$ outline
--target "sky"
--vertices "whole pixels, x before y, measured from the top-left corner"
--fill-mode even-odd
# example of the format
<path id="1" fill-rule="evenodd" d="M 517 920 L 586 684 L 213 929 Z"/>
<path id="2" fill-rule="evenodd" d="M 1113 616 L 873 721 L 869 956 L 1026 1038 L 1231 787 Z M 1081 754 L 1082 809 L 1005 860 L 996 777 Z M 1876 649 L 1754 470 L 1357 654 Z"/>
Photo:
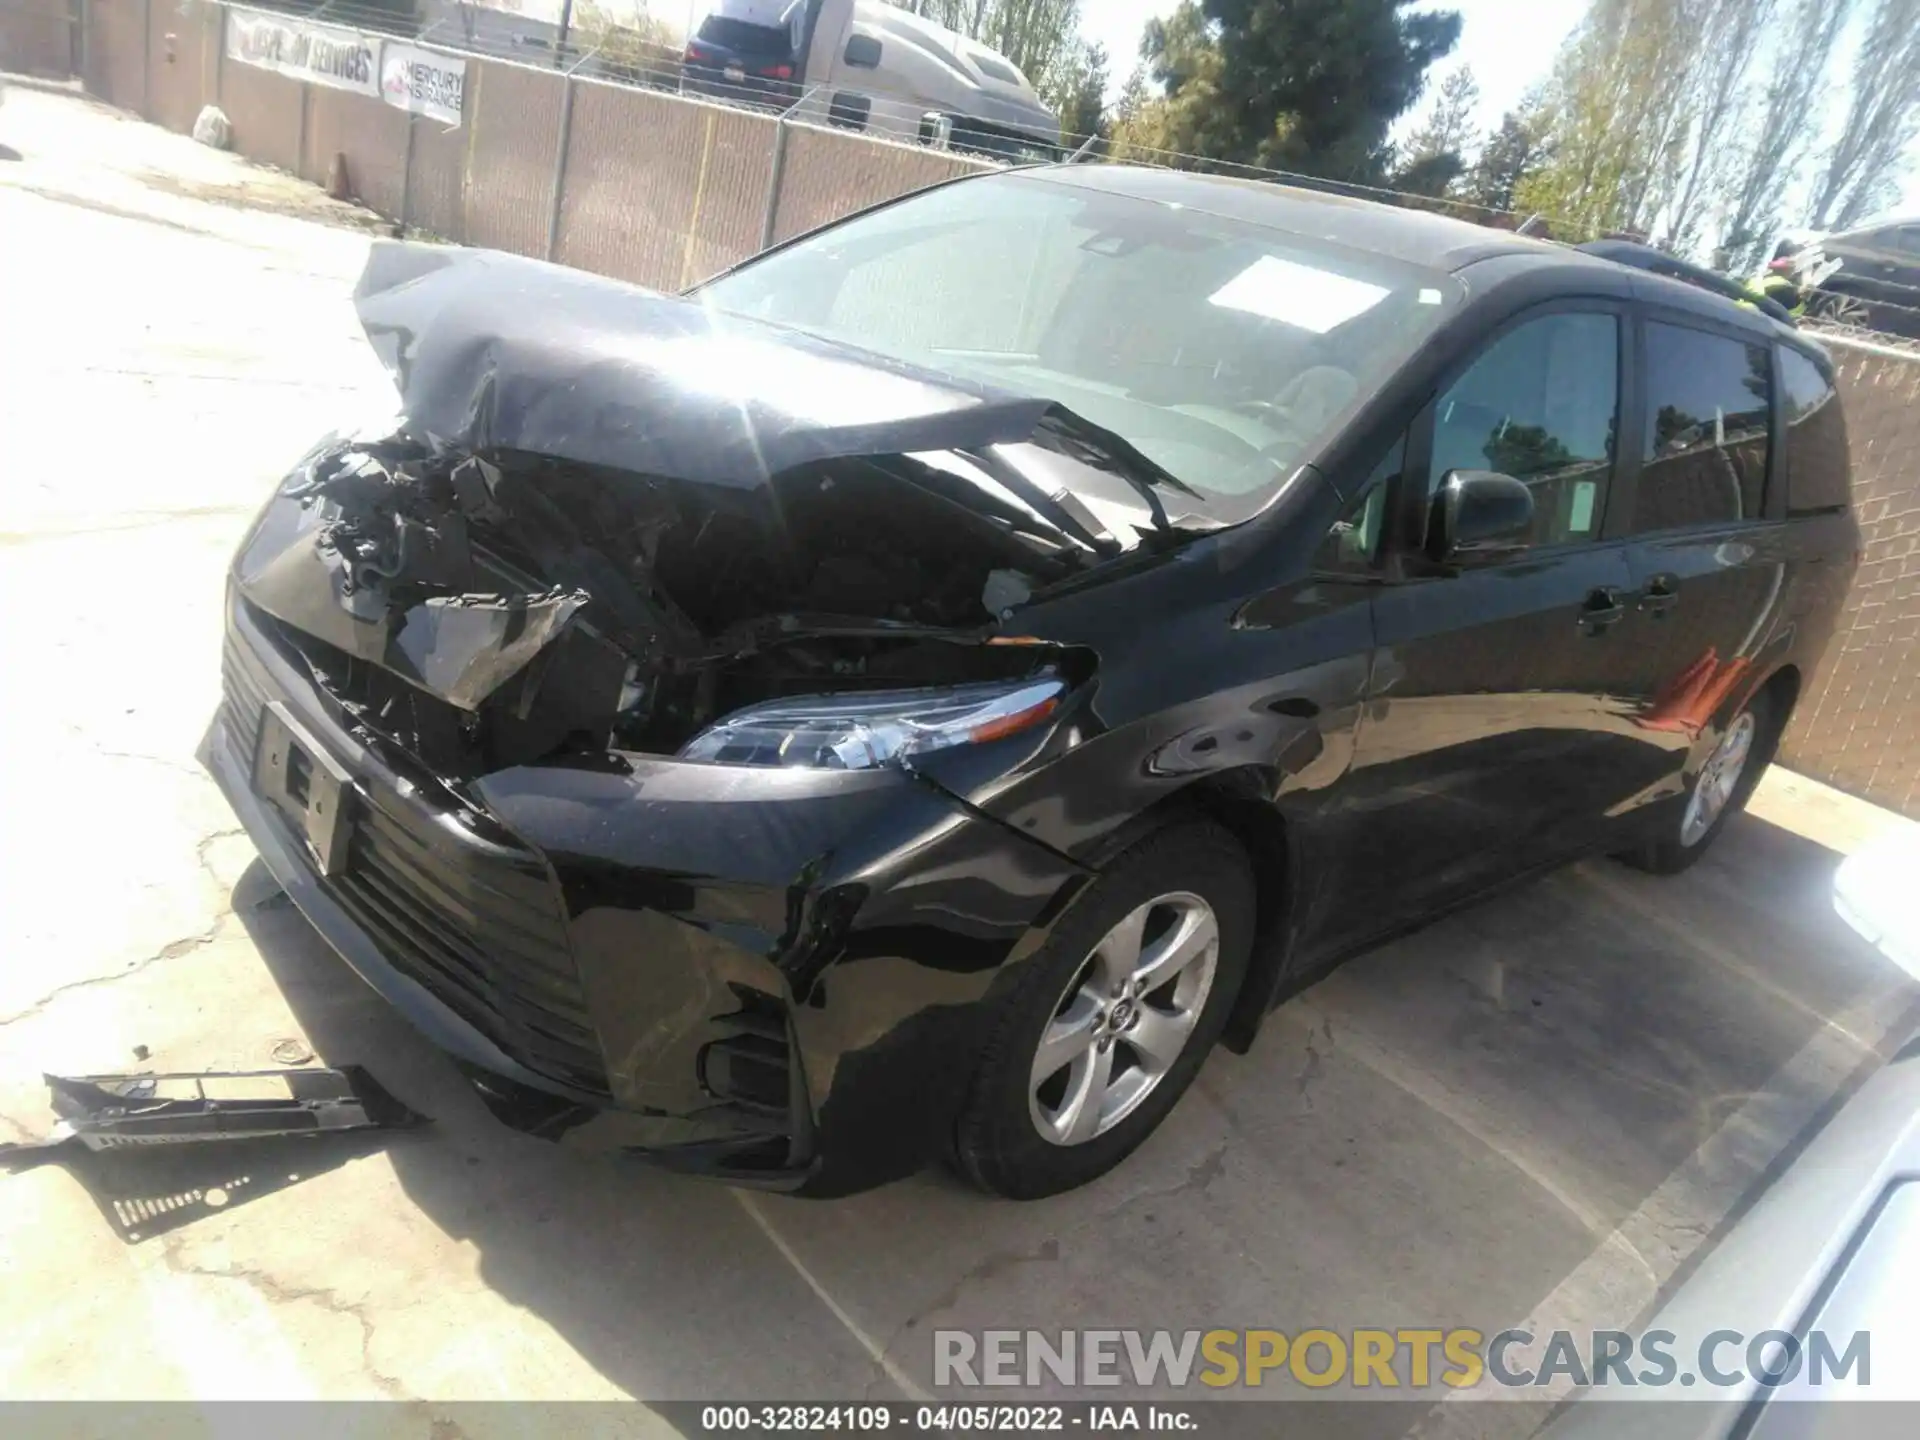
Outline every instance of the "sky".
<path id="1" fill-rule="evenodd" d="M 1460 11 L 1463 21 L 1461 40 L 1452 54 L 1429 74 L 1436 77 L 1463 63 L 1471 66 L 1482 94 L 1477 123 L 1483 134 L 1496 126 L 1503 113 L 1519 104 L 1528 89 L 1546 77 L 1559 46 L 1586 11 L 1588 0 L 1446 0 L 1444 7 Z M 1171 12 L 1177 0 L 1082 0 L 1082 34 L 1105 45 L 1111 57 L 1115 95 L 1133 69 L 1141 31 L 1148 19 Z M 1900 209 L 1920 212 L 1920 165 L 1911 168 Z M 1402 119 L 1402 128 L 1417 122 L 1425 104 Z"/>

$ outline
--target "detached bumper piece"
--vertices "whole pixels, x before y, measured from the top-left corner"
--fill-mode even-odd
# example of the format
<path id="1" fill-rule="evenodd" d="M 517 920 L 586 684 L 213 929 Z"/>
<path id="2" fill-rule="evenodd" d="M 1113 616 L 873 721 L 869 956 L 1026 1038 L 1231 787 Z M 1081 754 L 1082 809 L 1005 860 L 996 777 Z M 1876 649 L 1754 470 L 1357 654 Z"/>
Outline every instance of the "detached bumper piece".
<path id="1" fill-rule="evenodd" d="M 80 1183 L 120 1239 L 136 1244 L 316 1176 L 385 1146 L 384 1133 L 429 1123 L 356 1067 L 224 1073 L 46 1077 L 59 1123 L 47 1140 L 36 1144 L 0 1146 L 0 1171 L 57 1161 Z"/>
<path id="2" fill-rule="evenodd" d="M 359 1066 L 339 1069 L 46 1077 L 59 1123 L 47 1140 L 33 1144 L 0 1146 L 0 1158 L 27 1151 L 43 1155 L 69 1144 L 100 1151 L 203 1144 L 214 1142 L 410 1128 L 429 1122 L 395 1098 Z"/>

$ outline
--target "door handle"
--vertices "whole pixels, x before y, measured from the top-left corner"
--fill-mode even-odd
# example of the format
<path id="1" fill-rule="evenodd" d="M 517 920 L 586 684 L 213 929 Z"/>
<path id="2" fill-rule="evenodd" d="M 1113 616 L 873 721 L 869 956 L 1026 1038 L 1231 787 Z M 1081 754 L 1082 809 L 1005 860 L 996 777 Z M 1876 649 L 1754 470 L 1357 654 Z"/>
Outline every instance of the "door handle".
<path id="1" fill-rule="evenodd" d="M 1679 603 L 1680 596 L 1676 588 L 1677 582 L 1672 575 L 1658 575 L 1651 578 L 1639 602 L 1639 608 L 1656 619 L 1661 619 Z"/>
<path id="2" fill-rule="evenodd" d="M 1626 616 L 1626 608 L 1621 591 L 1611 587 L 1599 587 L 1589 593 L 1579 613 L 1579 624 L 1583 633 L 1589 636 L 1599 636 Z"/>

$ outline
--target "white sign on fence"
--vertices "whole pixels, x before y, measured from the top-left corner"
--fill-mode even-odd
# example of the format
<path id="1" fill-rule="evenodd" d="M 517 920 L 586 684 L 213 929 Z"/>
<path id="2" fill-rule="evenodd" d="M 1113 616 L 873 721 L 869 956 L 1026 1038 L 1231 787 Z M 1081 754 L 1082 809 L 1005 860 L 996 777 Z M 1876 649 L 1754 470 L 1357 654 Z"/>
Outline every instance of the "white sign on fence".
<path id="1" fill-rule="evenodd" d="M 454 127 L 461 123 L 466 61 L 396 41 L 387 41 L 381 57 L 381 91 L 387 103 Z"/>
<path id="2" fill-rule="evenodd" d="M 380 40 L 349 29 L 231 9 L 227 17 L 227 55 L 233 59 L 297 79 L 372 96 L 380 95 L 379 57 Z"/>

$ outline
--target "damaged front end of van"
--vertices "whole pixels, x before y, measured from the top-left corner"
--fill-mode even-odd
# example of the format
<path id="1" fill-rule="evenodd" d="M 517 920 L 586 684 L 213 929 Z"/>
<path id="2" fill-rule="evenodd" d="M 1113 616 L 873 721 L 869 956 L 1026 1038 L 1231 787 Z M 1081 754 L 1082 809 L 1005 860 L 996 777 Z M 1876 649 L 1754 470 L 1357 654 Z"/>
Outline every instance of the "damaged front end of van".
<path id="1" fill-rule="evenodd" d="M 357 295 L 363 325 L 400 391 L 392 424 L 321 442 L 279 486 L 245 539 L 229 574 L 223 700 L 202 754 L 281 885 L 356 971 L 460 1063 L 499 1115 L 526 1130 L 752 1183 L 832 1193 L 908 1173 L 938 1149 L 969 1071 L 983 1001 L 1004 967 L 1036 947 L 1090 871 L 967 797 L 994 776 L 1029 770 L 1098 727 L 1087 705 L 1098 649 L 1041 622 L 1049 600 L 1158 563 L 1200 532 L 1167 517 L 1168 478 L 1124 441 L 1058 407 L 555 267 L 479 252 L 379 246 Z M 941 780 L 941 761 L 961 764 L 966 784 Z"/>

